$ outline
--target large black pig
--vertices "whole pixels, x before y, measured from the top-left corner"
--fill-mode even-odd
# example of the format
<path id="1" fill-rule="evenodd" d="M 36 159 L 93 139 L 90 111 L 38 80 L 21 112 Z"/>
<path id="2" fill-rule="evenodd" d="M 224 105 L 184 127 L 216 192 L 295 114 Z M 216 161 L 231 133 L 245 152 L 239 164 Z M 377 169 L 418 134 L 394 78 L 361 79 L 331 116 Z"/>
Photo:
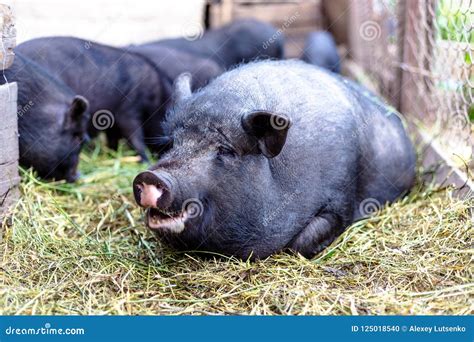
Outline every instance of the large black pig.
<path id="1" fill-rule="evenodd" d="M 73 37 L 48 37 L 30 40 L 19 45 L 16 49 L 45 68 L 77 92 L 83 95 L 90 101 L 91 121 L 89 127 L 90 136 L 96 136 L 101 129 L 106 132 L 110 148 L 116 149 L 120 138 L 125 138 L 143 160 L 147 160 L 145 141 L 145 137 L 151 137 L 146 141 L 153 141 L 148 146 L 153 150 L 162 148 L 155 145 L 154 137 L 161 135 L 161 124 L 163 117 L 165 96 L 162 90 L 162 82 L 158 71 L 153 63 L 140 54 Z"/>
<path id="2" fill-rule="evenodd" d="M 74 92 L 63 83 L 55 79 L 40 67 L 17 52 L 12 67 L 3 72 L 6 79 L 1 78 L 1 83 L 10 82 L 18 82 L 18 124 L 19 134 L 20 164 L 26 167 L 33 167 L 42 178 L 64 179 L 70 182 L 75 181 L 78 176 L 77 167 L 79 160 L 79 154 L 83 144 L 87 139 L 87 126 L 89 117 L 87 100 L 81 96 L 76 96 Z"/>
<path id="3" fill-rule="evenodd" d="M 191 93 L 189 76 L 180 77 L 176 83 L 175 104 L 167 114 L 166 131 L 174 145 L 152 169 L 139 174 L 133 182 L 134 195 L 138 204 L 147 209 L 146 224 L 168 243 L 180 249 L 211 251 L 244 258 L 262 258 L 281 250 L 290 249 L 310 258 L 327 246 L 355 220 L 370 213 L 407 192 L 415 180 L 415 153 L 398 116 L 372 95 L 347 80 L 314 66 L 298 61 L 265 61 L 245 65 L 224 74 L 196 93 Z"/>
<path id="4" fill-rule="evenodd" d="M 273 58 L 280 59 L 284 57 L 284 39 L 282 33 L 271 25 L 254 19 L 241 19 L 219 28 L 208 30 L 200 37 L 191 37 L 166 39 L 141 45 L 164 46 L 191 53 L 198 56 L 212 59 L 226 69 L 234 65 L 241 63 L 246 63 L 256 59 Z"/>
<path id="5" fill-rule="evenodd" d="M 303 53 L 301 59 L 311 64 L 319 66 L 336 73 L 340 73 L 340 57 L 338 52 L 336 43 L 333 37 L 329 32 L 323 31 L 317 31 L 315 32 L 311 32 L 306 39 Z"/>

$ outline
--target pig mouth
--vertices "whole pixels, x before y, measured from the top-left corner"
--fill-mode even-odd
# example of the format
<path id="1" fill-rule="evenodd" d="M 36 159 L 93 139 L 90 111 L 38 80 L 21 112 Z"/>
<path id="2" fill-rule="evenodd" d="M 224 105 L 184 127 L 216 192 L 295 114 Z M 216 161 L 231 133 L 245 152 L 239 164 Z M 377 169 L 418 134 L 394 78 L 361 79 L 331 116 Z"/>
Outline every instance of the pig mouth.
<path id="1" fill-rule="evenodd" d="M 146 212 L 146 224 L 151 230 L 171 232 L 172 233 L 179 233 L 183 231 L 185 227 L 185 224 L 188 218 L 187 211 L 172 212 L 166 211 L 156 208 L 148 208 Z"/>

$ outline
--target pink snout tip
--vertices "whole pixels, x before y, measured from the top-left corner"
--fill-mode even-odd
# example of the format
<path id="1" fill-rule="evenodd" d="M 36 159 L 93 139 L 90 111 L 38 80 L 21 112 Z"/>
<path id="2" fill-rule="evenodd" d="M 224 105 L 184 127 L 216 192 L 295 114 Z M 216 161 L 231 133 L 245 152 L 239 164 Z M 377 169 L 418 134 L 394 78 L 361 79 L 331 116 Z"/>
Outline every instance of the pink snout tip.
<path id="1" fill-rule="evenodd" d="M 145 208 L 151 208 L 149 207 L 155 208 L 157 207 L 157 203 L 161 196 L 162 196 L 163 192 L 161 189 L 159 189 L 154 185 L 147 184 L 143 183 L 139 184 L 137 184 L 137 187 L 141 190 L 140 201 L 140 205 Z"/>

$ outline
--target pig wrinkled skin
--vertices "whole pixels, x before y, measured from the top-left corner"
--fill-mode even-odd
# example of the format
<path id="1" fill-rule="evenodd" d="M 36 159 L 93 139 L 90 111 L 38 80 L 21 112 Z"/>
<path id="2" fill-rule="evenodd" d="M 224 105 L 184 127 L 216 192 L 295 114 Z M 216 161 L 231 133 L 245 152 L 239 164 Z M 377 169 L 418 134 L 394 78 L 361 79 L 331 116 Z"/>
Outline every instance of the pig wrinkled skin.
<path id="1" fill-rule="evenodd" d="M 159 72 L 151 61 L 141 55 L 121 49 L 73 37 L 47 37 L 34 39 L 20 44 L 16 49 L 43 67 L 78 93 L 83 95 L 90 101 L 91 120 L 89 124 L 89 134 L 94 138 L 101 130 L 106 132 L 109 146 L 113 149 L 117 149 L 119 138 L 125 138 L 129 144 L 139 155 L 143 161 L 147 161 L 146 144 L 152 151 L 161 149 L 161 145 L 155 143 L 154 138 L 162 133 L 161 124 L 164 117 L 165 109 L 164 102 L 166 101 Z"/>
<path id="2" fill-rule="evenodd" d="M 139 174 L 134 181 L 133 188 L 136 202 L 147 209 L 146 223 L 162 240 L 178 249 L 208 251 L 244 258 L 263 258 L 282 250 L 292 250 L 310 258 L 325 248 L 354 221 L 366 215 L 361 205 L 368 199 L 384 205 L 409 191 L 415 177 L 415 153 L 399 117 L 370 94 L 348 80 L 319 68 L 299 61 L 264 61 L 244 65 L 222 75 L 200 90 L 192 94 L 188 74 L 177 79 L 173 106 L 167 114 L 166 131 L 174 145 L 150 170 Z"/>
<path id="3" fill-rule="evenodd" d="M 306 39 L 301 59 L 308 63 L 321 67 L 336 73 L 340 73 L 340 57 L 338 52 L 336 43 L 333 37 L 329 32 L 323 31 L 319 31 L 315 32 L 311 32 Z"/>
<path id="4" fill-rule="evenodd" d="M 89 120 L 88 103 L 86 99 L 77 95 L 67 86 L 50 75 L 42 68 L 19 53 L 16 53 L 13 65 L 3 72 L 6 80 L 2 78 L 1 83 L 10 82 L 18 82 L 18 126 L 19 136 L 20 164 L 25 167 L 33 167 L 41 178 L 60 180 L 64 179 L 69 182 L 75 181 L 79 176 L 77 170 L 79 159 L 79 154 L 83 144 L 87 139 L 87 125 Z"/>
<path id="5" fill-rule="evenodd" d="M 247 63 L 256 59 L 260 59 L 271 58 L 280 59 L 284 57 L 284 40 L 282 34 L 276 28 L 269 24 L 253 19 L 241 19 L 219 28 L 209 30 L 204 32 L 202 36 L 195 39 L 191 38 L 177 38 L 161 40 L 141 45 L 144 46 L 164 46 L 178 50 L 183 51 L 202 57 L 212 59 L 224 68 L 228 69 L 232 66 L 242 63 Z"/>

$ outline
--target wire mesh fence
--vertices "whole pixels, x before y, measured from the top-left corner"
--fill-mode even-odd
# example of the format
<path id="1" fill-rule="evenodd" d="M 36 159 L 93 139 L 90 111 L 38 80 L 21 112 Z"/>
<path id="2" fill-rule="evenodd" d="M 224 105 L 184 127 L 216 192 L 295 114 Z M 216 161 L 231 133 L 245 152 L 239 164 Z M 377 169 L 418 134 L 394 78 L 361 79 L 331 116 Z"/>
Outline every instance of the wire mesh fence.
<path id="1" fill-rule="evenodd" d="M 366 71 L 381 94 L 422 128 L 429 132 L 457 164 L 473 163 L 473 138 L 474 108 L 473 101 L 474 79 L 473 53 L 474 47 L 474 0 L 399 0 L 351 1 L 351 34 L 350 48 L 352 56 Z"/>

